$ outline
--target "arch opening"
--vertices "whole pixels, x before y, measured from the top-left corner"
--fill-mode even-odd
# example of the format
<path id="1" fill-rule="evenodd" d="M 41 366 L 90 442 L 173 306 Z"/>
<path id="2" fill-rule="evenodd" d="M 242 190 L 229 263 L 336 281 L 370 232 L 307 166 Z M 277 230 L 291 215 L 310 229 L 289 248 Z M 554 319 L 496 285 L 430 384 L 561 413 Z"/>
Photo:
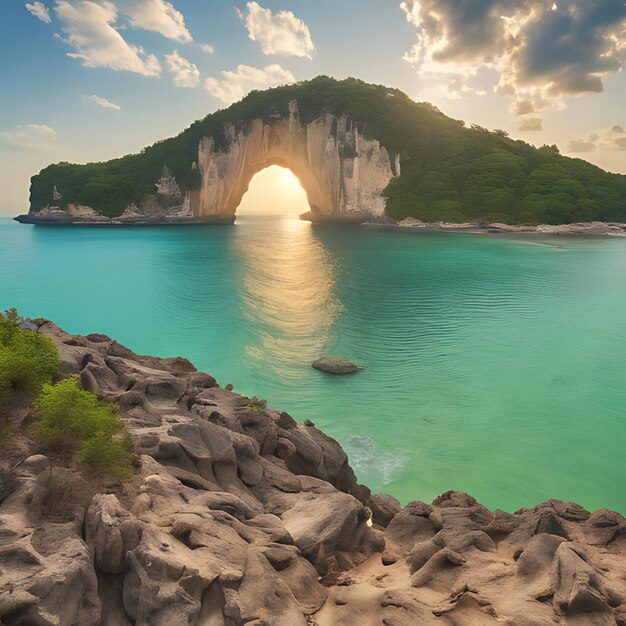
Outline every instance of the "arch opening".
<path id="1" fill-rule="evenodd" d="M 290 169 L 281 165 L 272 164 L 258 171 L 252 178 L 236 210 L 236 217 L 245 216 L 279 216 L 293 218 L 297 218 L 301 215 L 311 210 L 306 192 L 302 186 L 300 181 Z"/>

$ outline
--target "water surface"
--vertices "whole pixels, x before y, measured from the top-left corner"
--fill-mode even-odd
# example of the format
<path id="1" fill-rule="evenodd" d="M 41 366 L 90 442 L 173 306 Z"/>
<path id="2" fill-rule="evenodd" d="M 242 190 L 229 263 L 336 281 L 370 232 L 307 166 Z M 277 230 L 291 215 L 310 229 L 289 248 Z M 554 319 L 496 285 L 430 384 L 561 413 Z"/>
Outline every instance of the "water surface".
<path id="1" fill-rule="evenodd" d="M 626 240 L 529 236 L 518 239 L 314 225 L 296 220 L 246 218 L 233 227 L 108 228 L 32 227 L 0 219 L 0 309 L 16 305 L 24 315 L 49 317 L 72 333 L 105 332 L 140 353 L 183 356 L 240 392 L 261 397 L 300 420 L 309 418 L 344 445 L 361 481 L 401 498 L 429 500 L 447 489 L 466 490 L 488 506 L 512 510 L 550 498 L 575 500 L 589 508 L 609 507 L 626 512 L 624 447 L 626 443 Z M 313 370 L 309 363 L 323 354 L 342 354 L 367 368 L 353 377 L 335 378 Z"/>

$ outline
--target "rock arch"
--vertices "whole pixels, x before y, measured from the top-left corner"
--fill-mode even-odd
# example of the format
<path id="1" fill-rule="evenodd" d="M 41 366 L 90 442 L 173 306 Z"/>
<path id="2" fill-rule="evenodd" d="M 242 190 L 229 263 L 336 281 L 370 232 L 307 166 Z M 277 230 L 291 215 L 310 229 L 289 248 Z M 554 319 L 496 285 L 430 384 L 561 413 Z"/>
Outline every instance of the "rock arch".
<path id="1" fill-rule="evenodd" d="M 191 202 L 194 215 L 198 217 L 233 217 L 254 175 L 269 166 L 278 165 L 290 169 L 298 178 L 307 195 L 311 211 L 310 218 L 319 220 L 384 215 L 385 203 L 382 193 L 391 179 L 400 173 L 399 158 L 391 159 L 389 153 L 378 141 L 365 139 L 355 124 L 345 115 L 338 117 L 328 114 L 304 125 L 300 122 L 296 102 L 291 102 L 289 118 L 277 118 L 268 123 L 256 119 L 239 131 L 231 124 L 226 127 L 226 147 L 217 151 L 212 137 L 200 140 L 198 155 L 198 166 L 201 176 L 201 188 L 192 194 Z"/>

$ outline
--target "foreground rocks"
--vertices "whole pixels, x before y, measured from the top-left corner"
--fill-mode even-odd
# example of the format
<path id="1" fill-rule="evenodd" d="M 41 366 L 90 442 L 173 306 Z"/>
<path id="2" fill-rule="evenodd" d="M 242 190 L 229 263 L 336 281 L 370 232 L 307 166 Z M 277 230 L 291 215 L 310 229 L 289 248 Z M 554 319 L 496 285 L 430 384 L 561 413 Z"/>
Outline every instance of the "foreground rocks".
<path id="1" fill-rule="evenodd" d="M 395 499 L 358 485 L 341 446 L 309 423 L 298 424 L 287 414 L 264 408 L 264 404 L 219 387 L 211 376 L 197 372 L 187 360 L 140 357 L 103 335 L 71 336 L 43 319 L 36 324 L 58 344 L 64 371 L 80 373 L 84 387 L 117 404 L 140 459 L 135 477 L 121 487 L 87 478 L 67 460 L 42 455 L 28 435 L 34 417 L 22 409 L 9 416 L 16 433 L 0 459 L 0 623 L 7 626 L 94 625 L 114 626 L 243 625 L 485 625 L 534 626 L 546 624 L 626 625 L 626 518 L 605 509 L 591 513 L 576 504 L 552 501 L 513 513 L 491 512 L 465 493 L 448 492 L 430 504 L 415 501 L 402 508 Z"/>

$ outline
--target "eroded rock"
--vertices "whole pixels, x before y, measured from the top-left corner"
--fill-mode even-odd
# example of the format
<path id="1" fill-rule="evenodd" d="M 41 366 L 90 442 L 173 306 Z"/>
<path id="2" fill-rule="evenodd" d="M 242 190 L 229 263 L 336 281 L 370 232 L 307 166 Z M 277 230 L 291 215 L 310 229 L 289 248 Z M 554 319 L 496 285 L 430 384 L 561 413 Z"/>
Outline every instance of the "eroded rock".
<path id="1" fill-rule="evenodd" d="M 342 375 L 353 374 L 359 371 L 360 369 L 357 365 L 342 357 L 331 356 L 329 357 L 323 357 L 311 363 L 313 368 L 333 375 Z"/>
<path id="2" fill-rule="evenodd" d="M 10 422 L 19 432 L 9 441 L 6 459 L 22 455 L 17 463 L 0 462 L 0 621 L 8 626 L 29 625 L 181 626 L 191 624 L 352 625 L 356 624 L 432 625 L 506 624 L 510 626 L 626 624 L 626 518 L 606 509 L 590 513 L 574 503 L 551 501 L 513 513 L 489 510 L 466 493 L 450 491 L 429 503 L 414 501 L 401 508 L 396 499 L 359 485 L 341 446 L 308 421 L 301 424 L 257 401 L 218 387 L 213 377 L 197 372 L 187 360 L 139 356 L 104 335 L 71 336 L 44 319 L 36 323 L 58 346 L 65 371 L 81 375 L 84 385 L 107 400 L 116 402 L 140 460 L 136 475 L 121 487 L 90 482 L 60 457 L 39 455 L 28 437 L 30 418 Z"/>

